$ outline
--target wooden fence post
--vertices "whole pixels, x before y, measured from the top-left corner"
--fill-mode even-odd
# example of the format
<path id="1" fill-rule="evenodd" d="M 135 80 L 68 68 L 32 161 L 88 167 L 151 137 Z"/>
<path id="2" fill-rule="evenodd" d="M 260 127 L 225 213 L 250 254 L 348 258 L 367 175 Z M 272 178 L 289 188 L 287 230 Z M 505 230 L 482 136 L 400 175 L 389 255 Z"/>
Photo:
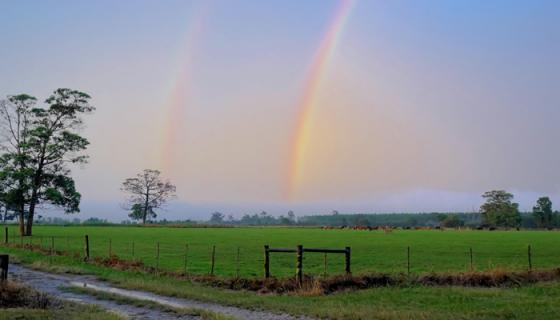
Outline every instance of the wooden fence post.
<path id="1" fill-rule="evenodd" d="M 5 244 L 8 244 L 9 243 L 8 232 L 8 227 L 5 227 Z"/>
<path id="2" fill-rule="evenodd" d="M 237 247 L 236 264 L 236 278 L 239 278 L 240 270 L 240 247 Z"/>
<path id="3" fill-rule="evenodd" d="M 473 269 L 473 253 L 472 246 L 469 251 L 470 255 L 470 270 L 472 273 Z"/>
<path id="4" fill-rule="evenodd" d="M 298 244 L 297 249 L 297 253 L 296 272 L 296 279 L 298 283 L 299 286 L 302 286 L 303 282 L 303 246 Z"/>
<path id="5" fill-rule="evenodd" d="M 9 255 L 3 255 L 5 254 L 1 255 L 0 256 L 0 281 L 4 281 L 7 280 L 8 271 L 9 263 Z"/>
<path id="6" fill-rule="evenodd" d="M 89 237 L 88 235 L 85 235 L 85 257 L 84 259 L 86 262 L 89 261 L 90 257 Z"/>
<path id="7" fill-rule="evenodd" d="M 270 258 L 269 249 L 269 245 L 265 245 L 264 248 L 264 256 L 265 254 L 264 261 L 264 265 L 265 277 L 267 280 L 270 276 Z"/>
<path id="8" fill-rule="evenodd" d="M 532 256 L 531 245 L 528 245 L 528 258 L 529 272 L 533 271 L 532 270 Z"/>
<path id="9" fill-rule="evenodd" d="M 345 250 L 345 271 L 347 275 L 351 275 L 351 249 L 350 247 L 346 247 Z"/>
<path id="10" fill-rule="evenodd" d="M 210 275 L 214 275 L 215 259 L 215 250 L 216 248 L 214 244 L 212 248 L 211 263 L 211 270 Z"/>
<path id="11" fill-rule="evenodd" d="M 407 249 L 407 274 L 410 275 L 410 246 L 408 246 Z"/>
<path id="12" fill-rule="evenodd" d="M 325 251 L 324 256 L 324 276 L 326 279 L 327 275 L 327 254 Z"/>
<path id="13" fill-rule="evenodd" d="M 188 256 L 188 251 L 189 245 L 187 244 L 185 244 L 184 261 L 184 274 L 187 275 L 187 272 L 188 268 L 187 270 Z"/>
<path id="14" fill-rule="evenodd" d="M 159 267 L 160 251 L 160 244 L 161 243 L 157 242 L 156 251 L 156 273 L 160 272 L 159 271 Z"/>
<path id="15" fill-rule="evenodd" d="M 54 250 L 55 246 L 54 236 L 51 237 L 51 243 L 50 254 L 49 261 L 51 265 L 52 263 L 52 258 L 54 254 Z"/>

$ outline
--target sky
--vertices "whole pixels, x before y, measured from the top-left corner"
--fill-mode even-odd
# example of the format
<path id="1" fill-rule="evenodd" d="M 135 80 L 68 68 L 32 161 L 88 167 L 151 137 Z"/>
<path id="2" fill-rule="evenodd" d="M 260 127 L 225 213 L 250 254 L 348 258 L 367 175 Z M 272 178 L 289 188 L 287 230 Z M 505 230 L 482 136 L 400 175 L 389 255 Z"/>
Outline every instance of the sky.
<path id="1" fill-rule="evenodd" d="M 43 100 L 56 88 L 67 87 L 90 93 L 96 112 L 87 116 L 83 133 L 90 141 L 88 165 L 71 169 L 82 197 L 82 217 L 98 216 L 117 221 L 126 219 L 120 183 L 146 168 L 157 169 L 177 187 L 177 197 L 159 217 L 171 219 L 203 219 L 216 210 L 237 216 L 264 210 L 277 215 L 292 210 L 298 215 L 339 212 L 417 212 L 478 210 L 484 190 L 505 189 L 514 193 L 523 210 L 530 209 L 538 196 L 545 195 L 560 203 L 560 129 L 560 1 L 460 0 L 449 1 L 289 0 L 128 1 L 0 0 L 0 97 L 26 92 Z"/>

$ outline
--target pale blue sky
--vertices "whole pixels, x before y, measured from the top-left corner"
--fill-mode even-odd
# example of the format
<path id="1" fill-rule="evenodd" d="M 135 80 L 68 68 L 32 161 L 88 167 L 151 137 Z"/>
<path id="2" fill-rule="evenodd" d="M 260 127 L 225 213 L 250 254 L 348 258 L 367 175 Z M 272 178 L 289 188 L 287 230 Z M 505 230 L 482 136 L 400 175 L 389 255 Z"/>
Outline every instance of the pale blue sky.
<path id="1" fill-rule="evenodd" d="M 88 118 L 84 133 L 91 141 L 91 163 L 74 171 L 86 208 L 113 207 L 118 214 L 119 184 L 125 178 L 146 167 L 159 168 L 179 187 L 176 208 L 167 212 L 170 217 L 184 216 L 183 203 L 204 208 L 195 210 L 198 215 L 215 208 L 236 213 L 264 208 L 280 213 L 298 207 L 301 214 L 316 211 L 344 210 L 393 211 L 470 210 L 480 204 L 479 194 L 491 188 L 502 188 L 517 192 L 524 208 L 532 206 L 532 196 L 547 194 L 560 201 L 560 157 L 558 120 L 560 115 L 560 1 L 358 1 L 349 16 L 322 85 L 311 142 L 308 171 L 300 193 L 291 204 L 280 199 L 290 142 L 307 69 L 337 6 L 337 0 L 208 1 L 0 1 L 0 96 L 25 92 L 43 99 L 57 87 L 73 87 L 91 94 L 98 111 Z M 163 144 L 173 105 L 178 126 L 174 136 L 172 152 L 166 154 Z M 185 100 L 177 104 L 172 95 L 178 83 Z M 164 168 L 164 158 L 171 158 L 172 167 Z M 193 37 L 196 22 L 201 30 Z"/>

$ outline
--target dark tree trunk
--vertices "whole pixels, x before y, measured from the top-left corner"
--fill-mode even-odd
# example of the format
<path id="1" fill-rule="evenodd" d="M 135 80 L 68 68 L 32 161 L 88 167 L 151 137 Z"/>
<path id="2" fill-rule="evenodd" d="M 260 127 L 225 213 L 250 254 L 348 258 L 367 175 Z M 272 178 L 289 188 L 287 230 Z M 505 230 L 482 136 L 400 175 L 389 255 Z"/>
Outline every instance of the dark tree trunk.
<path id="1" fill-rule="evenodd" d="M 30 202 L 29 207 L 29 211 L 27 219 L 26 228 L 26 236 L 32 236 L 32 229 L 35 209 L 37 204 L 39 200 L 39 196 L 38 193 L 41 186 L 42 180 L 44 160 L 45 146 L 43 146 L 42 152 L 43 154 L 40 159 L 38 167 L 33 180 L 32 193 Z"/>
<path id="2" fill-rule="evenodd" d="M 20 206 L 19 211 L 19 228 L 20 234 L 21 236 L 25 235 L 25 227 L 24 222 L 25 224 L 25 218 L 24 214 L 25 210 L 25 205 L 23 202 Z"/>
<path id="3" fill-rule="evenodd" d="M 30 205 L 29 211 L 26 223 L 26 227 L 25 234 L 27 236 L 32 236 L 32 230 L 34 214 L 35 206 L 35 204 L 32 200 L 32 202 Z"/>
<path id="4" fill-rule="evenodd" d="M 149 194 L 149 189 L 148 187 L 145 197 L 145 204 L 143 210 L 143 224 L 145 224 L 147 217 L 148 212 Z"/>

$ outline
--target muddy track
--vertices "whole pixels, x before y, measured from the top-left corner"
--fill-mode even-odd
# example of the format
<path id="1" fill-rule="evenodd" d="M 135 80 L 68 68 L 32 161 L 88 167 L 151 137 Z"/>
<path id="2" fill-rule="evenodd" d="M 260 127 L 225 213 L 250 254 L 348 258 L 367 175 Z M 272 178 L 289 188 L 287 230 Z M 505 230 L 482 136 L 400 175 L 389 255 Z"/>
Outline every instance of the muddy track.
<path id="1" fill-rule="evenodd" d="M 105 300 L 91 295 L 71 292 L 62 289 L 63 287 L 80 286 L 129 298 L 150 301 L 174 308 L 193 308 L 211 311 L 241 319 L 256 320 L 283 320 L 310 319 L 301 317 L 295 317 L 285 314 L 278 314 L 262 311 L 255 311 L 236 307 L 226 306 L 215 303 L 163 296 L 147 292 L 117 288 L 106 282 L 98 280 L 92 276 L 64 274 L 54 274 L 35 270 L 15 264 L 10 265 L 9 278 L 29 286 L 36 290 L 50 294 L 60 299 L 95 305 L 133 319 L 200 319 L 193 316 L 181 316 L 152 309 L 148 307 L 140 307 L 126 304 L 122 304 L 109 300 Z"/>

